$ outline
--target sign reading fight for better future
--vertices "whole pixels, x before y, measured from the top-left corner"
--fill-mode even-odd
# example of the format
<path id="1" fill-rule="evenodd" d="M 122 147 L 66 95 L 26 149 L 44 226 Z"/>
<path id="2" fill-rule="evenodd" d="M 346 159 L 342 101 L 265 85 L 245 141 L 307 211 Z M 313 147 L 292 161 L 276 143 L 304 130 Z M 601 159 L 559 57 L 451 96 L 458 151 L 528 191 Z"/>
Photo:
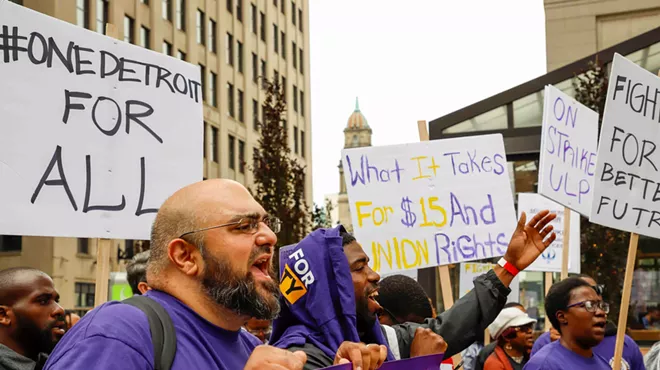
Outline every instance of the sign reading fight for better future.
<path id="1" fill-rule="evenodd" d="M 642 68 L 617 53 L 613 61 L 609 83 L 598 151 L 595 188 L 590 220 L 601 225 L 652 237 L 660 238 L 660 151 L 658 147 L 660 140 L 660 78 Z"/>
<path id="2" fill-rule="evenodd" d="M 164 55 L 101 35 L 13 4 L 0 0 L 0 119 L 0 234 L 81 237 L 148 239 L 155 213 L 165 199 L 178 189 L 202 178 L 203 111 L 199 68 Z"/>
<path id="3" fill-rule="evenodd" d="M 591 208 L 596 160 L 598 125 L 598 114 L 552 86 L 545 86 L 544 103 L 538 193 L 551 199 L 588 217 Z"/>
<path id="4" fill-rule="evenodd" d="M 341 152 L 355 235 L 369 256 L 374 270 L 378 272 L 388 272 L 450 264 L 504 255 L 516 224 L 516 220 L 502 135 L 485 135 L 401 145 L 347 149 Z"/>
<path id="5" fill-rule="evenodd" d="M 529 266 L 524 271 L 557 272 L 561 272 L 562 268 L 564 228 L 564 215 L 565 207 L 538 194 L 532 193 L 520 193 L 518 196 L 518 215 L 523 211 L 528 215 L 532 215 L 546 209 L 558 216 L 551 223 L 553 230 L 557 236 L 554 242 Z M 571 211 L 570 222 L 569 251 L 568 272 L 579 274 L 581 258 L 580 251 L 580 217 L 578 213 Z"/>

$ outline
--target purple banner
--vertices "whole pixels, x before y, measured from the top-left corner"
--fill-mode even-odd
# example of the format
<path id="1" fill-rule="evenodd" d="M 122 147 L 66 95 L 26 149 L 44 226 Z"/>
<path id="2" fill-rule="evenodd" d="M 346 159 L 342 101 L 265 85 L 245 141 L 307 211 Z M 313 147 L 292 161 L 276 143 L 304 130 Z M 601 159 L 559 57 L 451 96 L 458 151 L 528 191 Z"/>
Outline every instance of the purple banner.
<path id="1" fill-rule="evenodd" d="M 384 363 L 379 369 L 380 370 L 438 370 L 443 360 L 443 354 L 438 354 L 434 355 L 424 356 Z M 325 368 L 327 370 L 352 370 L 352 364 L 343 364 Z"/>

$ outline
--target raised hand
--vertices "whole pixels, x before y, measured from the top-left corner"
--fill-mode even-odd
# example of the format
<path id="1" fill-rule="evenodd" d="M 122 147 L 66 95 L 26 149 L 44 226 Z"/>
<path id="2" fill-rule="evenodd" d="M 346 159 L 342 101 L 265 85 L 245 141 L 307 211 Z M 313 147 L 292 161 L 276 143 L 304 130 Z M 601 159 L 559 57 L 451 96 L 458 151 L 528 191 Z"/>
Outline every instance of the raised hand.
<path id="1" fill-rule="evenodd" d="M 551 213 L 547 210 L 542 210 L 535 215 L 527 224 L 526 221 L 526 213 L 522 213 L 516 228 L 513 234 L 504 257 L 507 262 L 514 265 L 517 269 L 522 271 L 538 258 L 545 249 L 556 239 L 556 235 L 553 231 L 553 226 L 548 224 L 556 218 L 556 214 Z"/>

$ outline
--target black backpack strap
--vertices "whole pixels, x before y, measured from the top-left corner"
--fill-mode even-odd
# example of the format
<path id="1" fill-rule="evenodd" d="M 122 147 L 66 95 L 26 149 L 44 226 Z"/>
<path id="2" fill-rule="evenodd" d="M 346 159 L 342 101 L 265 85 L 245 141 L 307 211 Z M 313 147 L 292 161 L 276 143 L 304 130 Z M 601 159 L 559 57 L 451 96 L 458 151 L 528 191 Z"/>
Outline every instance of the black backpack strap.
<path id="1" fill-rule="evenodd" d="M 177 347 L 176 340 L 176 332 L 170 316 L 164 308 L 157 302 L 147 297 L 138 295 L 122 301 L 122 303 L 128 304 L 142 310 L 148 318 L 154 351 L 154 370 L 170 370 L 172 366 L 176 352 Z"/>

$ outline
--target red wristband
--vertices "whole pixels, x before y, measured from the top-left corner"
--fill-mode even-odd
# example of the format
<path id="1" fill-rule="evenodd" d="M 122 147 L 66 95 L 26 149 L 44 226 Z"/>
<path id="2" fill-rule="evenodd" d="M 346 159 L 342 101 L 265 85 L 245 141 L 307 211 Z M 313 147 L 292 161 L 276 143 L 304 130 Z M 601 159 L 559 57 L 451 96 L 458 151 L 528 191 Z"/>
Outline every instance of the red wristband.
<path id="1" fill-rule="evenodd" d="M 515 277 L 520 271 L 512 264 L 507 261 L 503 258 L 501 258 L 498 262 L 498 264 L 512 275 Z"/>

